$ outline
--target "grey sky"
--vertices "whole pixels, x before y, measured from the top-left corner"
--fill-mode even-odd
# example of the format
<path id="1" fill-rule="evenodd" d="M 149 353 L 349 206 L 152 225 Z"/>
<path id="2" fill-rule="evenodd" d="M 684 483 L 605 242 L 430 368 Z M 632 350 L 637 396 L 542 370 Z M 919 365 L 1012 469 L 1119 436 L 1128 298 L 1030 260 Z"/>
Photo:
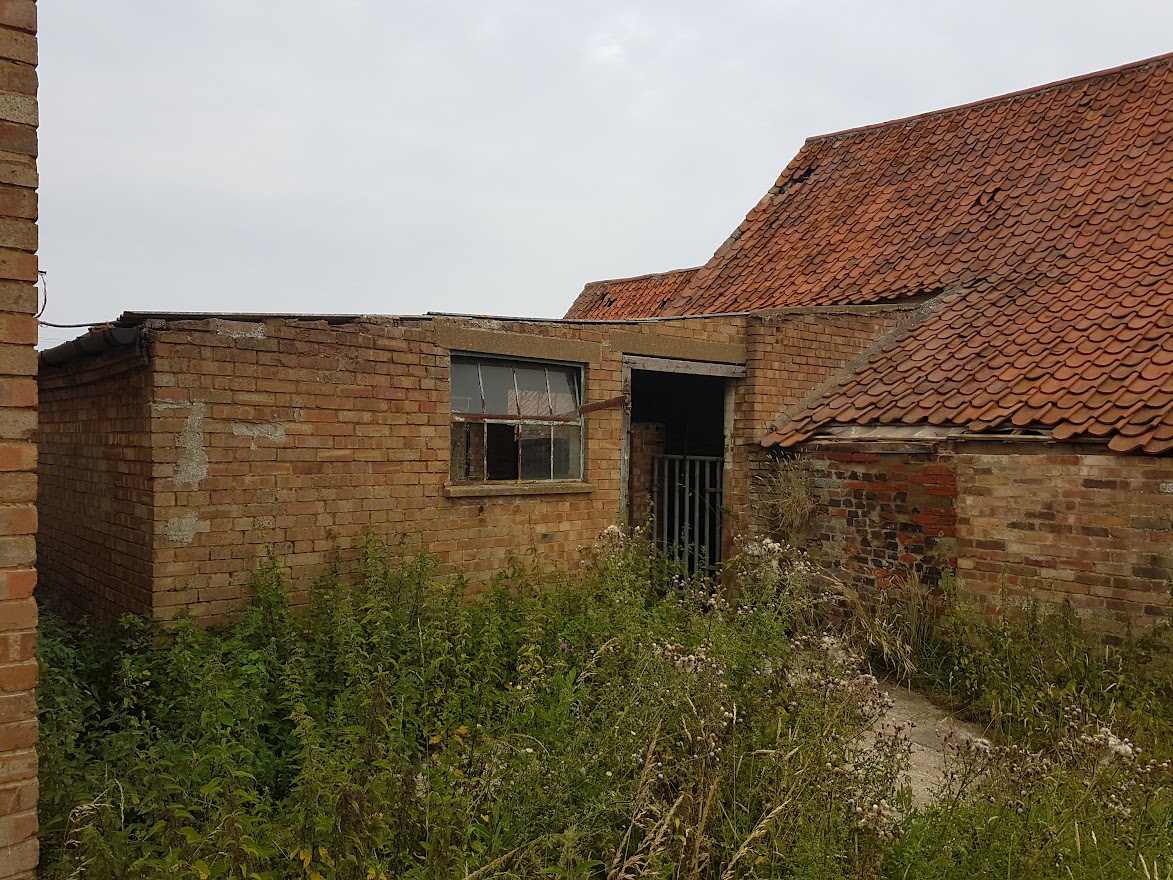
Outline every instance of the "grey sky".
<path id="1" fill-rule="evenodd" d="M 124 310 L 418 313 L 430 310 L 540 316 L 562 315 L 585 281 L 696 265 L 706 260 L 775 179 L 805 137 L 944 107 L 1148 57 L 1173 49 L 1173 3 L 1142 0 L 972 3 L 863 0 L 828 2 L 649 0 L 571 2 L 506 0 L 399 2 L 395 0 L 45 0 L 41 6 L 41 268 L 48 272 L 48 321 L 72 323 L 112 319 Z M 43 328 L 43 346 L 77 333 Z"/>

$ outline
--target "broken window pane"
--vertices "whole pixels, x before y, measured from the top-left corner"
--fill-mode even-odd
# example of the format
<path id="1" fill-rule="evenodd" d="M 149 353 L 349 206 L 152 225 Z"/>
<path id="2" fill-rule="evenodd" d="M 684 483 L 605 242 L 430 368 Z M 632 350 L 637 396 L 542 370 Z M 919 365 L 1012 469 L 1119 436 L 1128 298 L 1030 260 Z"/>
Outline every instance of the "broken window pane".
<path id="1" fill-rule="evenodd" d="M 554 417 L 563 418 L 572 418 L 578 415 L 579 400 L 578 387 L 578 370 L 570 367 L 550 366 L 546 368 L 552 406 L 552 413 Z"/>
<path id="2" fill-rule="evenodd" d="M 451 411 L 455 413 L 479 413 L 483 412 L 480 387 L 479 368 L 475 362 L 463 361 L 453 358 L 451 364 L 451 378 L 450 389 Z"/>
<path id="3" fill-rule="evenodd" d="M 553 425 L 552 434 L 553 443 L 552 454 L 552 478 L 557 479 L 582 479 L 581 436 L 581 425 Z"/>
<path id="4" fill-rule="evenodd" d="M 548 419 L 552 416 L 546 378 L 546 370 L 542 367 L 525 367 L 519 366 L 514 369 L 518 388 L 518 408 L 522 418 Z"/>
<path id="5" fill-rule="evenodd" d="M 521 480 L 551 480 L 551 442 L 550 425 L 524 425 L 519 428 L 520 440 Z"/>
<path id="6" fill-rule="evenodd" d="M 518 480 L 518 463 L 517 425 L 488 423 L 484 425 L 486 442 L 486 479 L 491 480 Z"/>
<path id="7" fill-rule="evenodd" d="M 569 366 L 457 355 L 451 358 L 450 393 L 452 415 L 450 477 L 454 481 L 582 479 L 582 422 L 579 414 L 581 370 Z"/>
<path id="8" fill-rule="evenodd" d="M 481 423 L 458 423 L 453 424 L 451 430 L 451 478 L 456 481 L 479 481 L 484 479 L 484 438 L 485 426 Z"/>
<path id="9" fill-rule="evenodd" d="M 519 415 L 513 367 L 509 364 L 484 361 L 479 364 L 484 398 L 484 411 L 486 415 L 509 417 L 515 417 Z"/>

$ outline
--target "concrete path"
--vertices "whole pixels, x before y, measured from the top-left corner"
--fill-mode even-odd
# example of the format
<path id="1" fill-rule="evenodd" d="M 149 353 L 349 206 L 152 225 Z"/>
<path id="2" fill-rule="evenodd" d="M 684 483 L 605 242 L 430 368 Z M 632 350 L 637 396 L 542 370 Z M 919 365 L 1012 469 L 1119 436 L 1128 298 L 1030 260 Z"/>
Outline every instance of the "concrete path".
<path id="1" fill-rule="evenodd" d="M 883 723 L 894 724 L 910 720 L 915 725 L 906 729 L 900 734 L 911 742 L 911 759 L 908 777 L 915 805 L 922 806 L 932 801 L 932 794 L 939 786 L 945 771 L 946 736 L 952 732 L 956 735 L 978 738 L 986 736 L 986 732 L 977 725 L 961 720 L 950 710 L 934 704 L 924 694 L 890 680 L 880 680 L 880 688 L 887 691 L 895 705 L 877 723 L 877 727 Z"/>

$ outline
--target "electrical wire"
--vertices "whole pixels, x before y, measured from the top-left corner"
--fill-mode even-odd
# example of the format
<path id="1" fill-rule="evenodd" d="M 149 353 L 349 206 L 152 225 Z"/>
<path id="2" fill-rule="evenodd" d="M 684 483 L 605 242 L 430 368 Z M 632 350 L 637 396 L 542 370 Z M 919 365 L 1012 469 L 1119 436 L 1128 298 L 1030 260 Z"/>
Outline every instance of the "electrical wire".
<path id="1" fill-rule="evenodd" d="M 41 305 L 34 317 L 39 320 L 44 313 L 48 303 L 47 280 L 47 271 L 38 270 L 38 279 L 41 285 Z"/>
<path id="2" fill-rule="evenodd" d="M 110 321 L 100 321 L 72 324 L 66 324 L 56 323 L 40 320 L 48 305 L 47 271 L 38 270 L 41 296 L 41 306 L 34 316 L 40 326 L 62 329 L 73 329 L 109 326 Z"/>

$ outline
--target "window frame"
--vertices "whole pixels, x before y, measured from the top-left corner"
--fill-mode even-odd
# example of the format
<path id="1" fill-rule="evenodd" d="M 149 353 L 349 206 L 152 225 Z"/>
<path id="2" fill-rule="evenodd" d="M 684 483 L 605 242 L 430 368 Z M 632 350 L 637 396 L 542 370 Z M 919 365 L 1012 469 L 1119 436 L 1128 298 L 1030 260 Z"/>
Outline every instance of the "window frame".
<path id="1" fill-rule="evenodd" d="M 449 351 L 449 461 L 447 491 L 448 495 L 489 494 L 510 494 L 515 491 L 544 493 L 566 491 L 585 491 L 591 488 L 585 481 L 586 467 L 586 422 L 581 410 L 585 396 L 585 366 L 580 363 L 550 359 L 518 357 L 481 352 Z M 517 414 L 484 413 L 488 405 L 482 368 L 487 363 L 513 368 L 513 389 L 506 394 L 515 395 Z M 488 433 L 490 424 L 513 427 L 517 458 L 515 476 L 490 478 L 490 443 Z M 549 438 L 549 476 L 523 478 L 524 449 L 520 436 L 525 428 L 544 427 Z M 457 473 L 457 447 L 455 435 L 458 426 L 484 425 L 481 466 L 479 476 L 466 464 L 462 476 Z M 535 389 L 521 389 L 517 371 L 519 367 L 543 371 L 549 416 L 540 417 L 521 415 L 523 395 Z M 481 413 L 457 411 L 454 404 L 454 377 L 458 363 L 476 364 Z M 571 458 L 570 476 L 556 476 L 556 443 L 553 430 L 561 425 L 577 428 L 577 461 Z M 549 368 L 567 371 L 573 379 L 574 416 L 554 416 L 554 390 L 551 386 Z"/>

